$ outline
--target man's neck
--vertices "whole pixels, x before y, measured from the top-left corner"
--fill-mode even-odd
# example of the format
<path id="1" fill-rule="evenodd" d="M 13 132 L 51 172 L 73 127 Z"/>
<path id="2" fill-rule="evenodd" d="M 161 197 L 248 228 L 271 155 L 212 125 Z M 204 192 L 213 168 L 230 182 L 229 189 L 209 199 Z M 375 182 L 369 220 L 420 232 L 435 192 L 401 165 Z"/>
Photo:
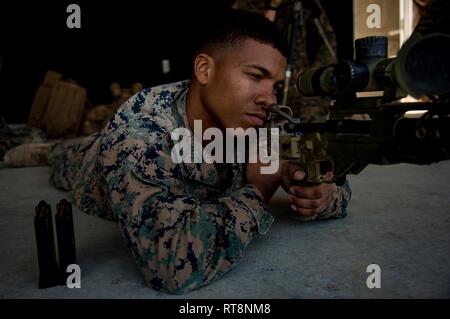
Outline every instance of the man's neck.
<path id="1" fill-rule="evenodd" d="M 186 114 L 190 128 L 193 132 L 194 128 L 194 120 L 202 120 L 202 134 L 207 129 L 211 127 L 216 127 L 220 128 L 220 124 L 208 111 L 205 107 L 202 101 L 198 92 L 198 87 L 195 86 L 198 84 L 193 83 L 187 94 L 186 103 Z"/>

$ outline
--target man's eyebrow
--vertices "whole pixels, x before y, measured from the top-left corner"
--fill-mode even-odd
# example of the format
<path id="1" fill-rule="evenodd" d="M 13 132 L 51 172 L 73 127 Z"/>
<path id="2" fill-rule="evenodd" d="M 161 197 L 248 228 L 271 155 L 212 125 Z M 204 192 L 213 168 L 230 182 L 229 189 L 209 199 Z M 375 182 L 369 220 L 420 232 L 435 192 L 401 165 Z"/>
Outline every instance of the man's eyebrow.
<path id="1" fill-rule="evenodd" d="M 272 77 L 270 71 L 263 67 L 263 66 L 256 64 L 245 64 L 244 66 L 246 67 L 255 68 L 262 72 L 265 77 L 269 77 L 270 78 Z M 277 81 L 276 82 L 277 85 L 284 84 L 284 80 L 282 79 L 281 79 Z"/>

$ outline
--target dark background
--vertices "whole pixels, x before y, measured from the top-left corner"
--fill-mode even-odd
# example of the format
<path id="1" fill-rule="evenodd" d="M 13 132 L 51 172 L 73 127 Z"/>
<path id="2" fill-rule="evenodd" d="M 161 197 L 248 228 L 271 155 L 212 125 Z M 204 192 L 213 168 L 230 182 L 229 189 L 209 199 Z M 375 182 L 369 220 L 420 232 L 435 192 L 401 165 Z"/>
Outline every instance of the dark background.
<path id="1" fill-rule="evenodd" d="M 64 78 L 70 78 L 87 88 L 88 98 L 92 104 L 108 103 L 112 98 L 109 87 L 112 82 L 119 82 L 122 87 L 129 87 L 134 81 L 141 81 L 145 87 L 185 79 L 190 76 L 191 55 L 193 38 L 201 29 L 206 16 L 217 10 L 232 6 L 233 1 L 224 0 L 204 1 L 166 1 L 162 2 L 129 0 L 113 2 L 109 1 L 48 1 L 0 3 L 0 54 L 3 64 L 0 74 L 0 113 L 8 123 L 26 123 L 34 96 L 47 70 L 53 70 L 63 74 Z M 351 0 L 341 1 L 321 1 L 329 13 L 329 18 L 338 35 L 338 56 L 351 58 L 352 52 L 352 11 Z M 69 14 L 65 10 L 70 3 L 75 3 L 81 6 L 81 29 L 67 29 L 66 20 Z M 161 59 L 169 59 L 171 63 L 171 74 L 162 74 Z"/>

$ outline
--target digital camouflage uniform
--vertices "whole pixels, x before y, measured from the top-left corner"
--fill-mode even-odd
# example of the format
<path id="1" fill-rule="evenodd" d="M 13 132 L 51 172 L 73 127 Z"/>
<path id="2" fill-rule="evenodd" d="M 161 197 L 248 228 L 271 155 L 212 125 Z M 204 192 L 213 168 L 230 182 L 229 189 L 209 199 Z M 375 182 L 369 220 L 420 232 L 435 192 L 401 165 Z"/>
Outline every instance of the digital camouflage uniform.
<path id="1" fill-rule="evenodd" d="M 245 165 L 241 164 L 173 163 L 171 156 L 172 142 L 170 134 L 177 127 L 188 127 L 184 101 L 191 82 L 185 81 L 143 90 L 124 103 L 102 131 L 74 142 L 57 143 L 50 149 L 51 181 L 55 186 L 69 191 L 73 202 L 83 211 L 109 220 L 118 221 L 123 235 L 130 247 L 138 265 L 149 285 L 158 290 L 174 293 L 183 293 L 207 284 L 219 278 L 242 258 L 244 250 L 256 234 L 266 234 L 274 220 L 258 188 L 245 182 Z M 347 202 L 350 196 L 348 185 L 336 193 L 333 205 L 317 218 L 339 217 L 345 216 Z"/>
<path id="2" fill-rule="evenodd" d="M 8 151 L 16 146 L 27 143 L 42 143 L 47 140 L 46 134 L 41 130 L 37 128 L 33 128 L 20 125 L 17 127 L 12 127 L 8 125 L 5 119 L 0 115 L 0 169 L 7 166 L 3 163 L 4 157 L 7 152 Z"/>

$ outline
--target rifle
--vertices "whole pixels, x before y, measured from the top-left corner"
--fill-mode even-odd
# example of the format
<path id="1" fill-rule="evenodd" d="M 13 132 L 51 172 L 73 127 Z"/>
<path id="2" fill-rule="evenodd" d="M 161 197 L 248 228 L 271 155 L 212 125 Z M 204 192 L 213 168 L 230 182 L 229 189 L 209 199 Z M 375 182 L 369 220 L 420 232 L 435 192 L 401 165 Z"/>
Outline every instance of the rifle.
<path id="1" fill-rule="evenodd" d="M 334 101 L 328 120 L 317 122 L 301 122 L 286 111 L 289 107 L 282 105 L 276 105 L 271 109 L 270 127 L 280 127 L 280 159 L 295 161 L 303 168 L 306 174 L 305 183 L 330 183 L 340 179 L 345 179 L 346 174 L 358 174 L 369 164 L 387 165 L 401 163 L 424 165 L 450 159 L 450 59 L 450 36 L 440 33 L 424 35 L 415 33 L 402 47 L 396 58 L 387 59 L 387 37 L 371 37 L 355 40 L 356 61 L 341 61 L 331 66 L 307 70 L 300 75 L 297 82 L 297 88 L 303 96 L 323 95 L 332 96 Z M 361 97 L 359 92 L 374 92 L 383 93 L 370 97 Z M 409 95 L 418 98 L 416 102 L 406 102 L 401 99 Z M 334 177 L 331 181 L 325 177 L 328 171 L 334 171 Z M 287 124 L 277 125 L 280 118 L 287 120 Z"/>

